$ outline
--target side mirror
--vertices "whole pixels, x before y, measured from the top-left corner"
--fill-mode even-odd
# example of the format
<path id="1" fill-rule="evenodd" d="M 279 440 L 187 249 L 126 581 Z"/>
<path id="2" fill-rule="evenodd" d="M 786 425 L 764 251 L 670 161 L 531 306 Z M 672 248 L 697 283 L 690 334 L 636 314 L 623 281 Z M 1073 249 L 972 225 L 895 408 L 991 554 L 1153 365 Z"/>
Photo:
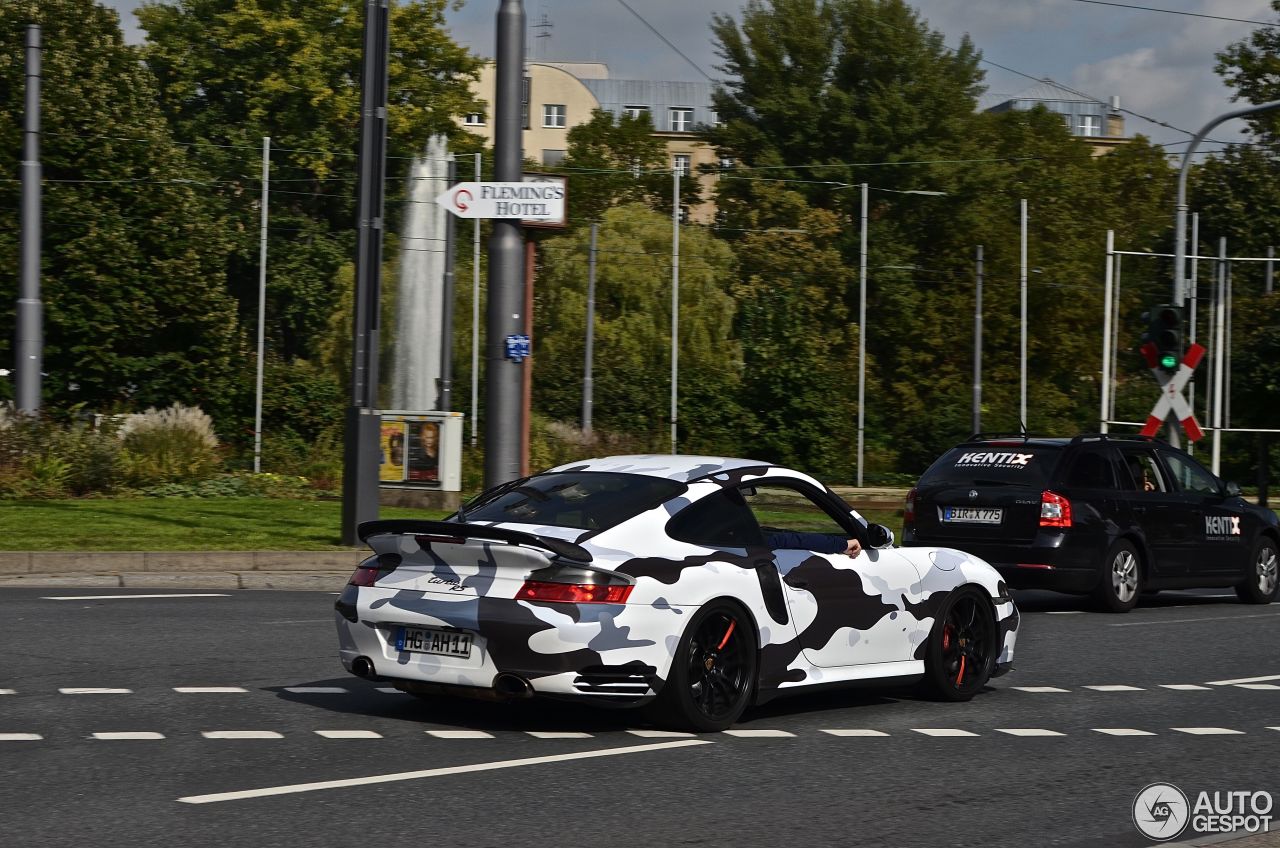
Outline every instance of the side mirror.
<path id="1" fill-rule="evenodd" d="M 1241 495 L 1241 489 L 1238 483 L 1231 481 L 1227 481 L 1225 484 L 1225 492 L 1228 497 L 1237 497 Z"/>

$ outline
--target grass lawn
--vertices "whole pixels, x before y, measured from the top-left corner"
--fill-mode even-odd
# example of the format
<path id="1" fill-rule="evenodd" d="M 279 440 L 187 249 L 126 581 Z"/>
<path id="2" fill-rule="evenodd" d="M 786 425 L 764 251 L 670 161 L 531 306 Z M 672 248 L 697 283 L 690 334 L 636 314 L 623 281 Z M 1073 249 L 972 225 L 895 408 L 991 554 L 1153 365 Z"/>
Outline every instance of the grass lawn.
<path id="1" fill-rule="evenodd" d="M 316 550 L 339 548 L 341 502 L 253 498 L 142 498 L 138 499 L 92 499 L 0 501 L 0 549 L 41 551 Z M 830 522 L 810 527 L 784 504 L 762 516 L 764 520 L 794 529 L 829 530 Z M 381 518 L 443 518 L 447 511 L 381 507 Z M 869 510 L 863 514 L 869 521 L 887 525 L 901 538 L 901 510 Z"/>
<path id="2" fill-rule="evenodd" d="M 321 550 L 340 547 L 341 502 L 253 498 L 198 499 L 178 498 L 144 498 L 136 499 L 95 499 L 0 501 L 0 550 L 148 551 L 212 550 Z M 442 518 L 449 512 L 385 507 L 379 511 L 382 518 Z"/>

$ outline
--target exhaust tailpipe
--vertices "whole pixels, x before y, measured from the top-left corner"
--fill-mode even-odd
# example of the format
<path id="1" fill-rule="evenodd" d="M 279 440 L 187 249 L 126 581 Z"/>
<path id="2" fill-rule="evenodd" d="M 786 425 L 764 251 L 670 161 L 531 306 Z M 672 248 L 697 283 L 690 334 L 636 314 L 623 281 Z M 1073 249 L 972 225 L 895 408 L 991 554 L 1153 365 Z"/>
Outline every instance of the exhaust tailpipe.
<path id="1" fill-rule="evenodd" d="M 493 687 L 498 694 L 504 697 L 514 699 L 525 699 L 533 697 L 534 693 L 533 687 L 529 681 L 516 675 L 508 673 L 500 673 L 495 677 Z"/>
<path id="2" fill-rule="evenodd" d="M 371 660 L 367 657 L 361 656 L 353 660 L 351 669 L 353 674 L 368 680 L 374 680 L 377 676 Z"/>

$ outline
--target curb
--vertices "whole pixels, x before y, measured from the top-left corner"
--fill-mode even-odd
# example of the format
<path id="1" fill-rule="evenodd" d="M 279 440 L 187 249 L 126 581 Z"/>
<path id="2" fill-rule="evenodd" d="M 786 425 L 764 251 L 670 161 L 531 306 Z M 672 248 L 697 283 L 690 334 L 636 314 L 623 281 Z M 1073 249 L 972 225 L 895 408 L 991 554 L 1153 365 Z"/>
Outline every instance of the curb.
<path id="1" fill-rule="evenodd" d="M 83 552 L 73 551 L 0 551 L 0 575 L 59 575 L 80 574 L 93 575 L 153 572 L 167 574 L 182 572 L 223 573 L 302 571 L 307 572 L 350 571 L 371 554 L 367 550 L 342 549 L 323 551 L 144 551 Z"/>
<path id="2" fill-rule="evenodd" d="M 129 572 L 91 574 L 77 573 L 53 573 L 10 575 L 0 575 L 0 588 L 68 588 L 199 589 L 217 590 L 234 589 L 274 589 L 340 592 L 350 575 L 351 569 L 339 571 L 240 571 L 191 573 Z"/>

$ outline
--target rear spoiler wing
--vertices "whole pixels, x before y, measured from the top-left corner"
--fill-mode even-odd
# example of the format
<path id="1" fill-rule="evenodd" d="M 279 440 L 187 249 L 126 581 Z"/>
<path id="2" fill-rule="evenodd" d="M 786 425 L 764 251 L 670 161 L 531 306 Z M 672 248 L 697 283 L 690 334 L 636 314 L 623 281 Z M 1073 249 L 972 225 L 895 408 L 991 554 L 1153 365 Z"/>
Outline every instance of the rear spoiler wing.
<path id="1" fill-rule="evenodd" d="M 369 537 L 381 535 L 427 535 L 500 542 L 540 549 L 574 562 L 589 563 L 593 558 L 591 553 L 577 544 L 560 539 L 485 525 L 418 519 L 388 519 L 362 522 L 358 526 L 358 536 L 362 542 L 368 542 Z"/>

